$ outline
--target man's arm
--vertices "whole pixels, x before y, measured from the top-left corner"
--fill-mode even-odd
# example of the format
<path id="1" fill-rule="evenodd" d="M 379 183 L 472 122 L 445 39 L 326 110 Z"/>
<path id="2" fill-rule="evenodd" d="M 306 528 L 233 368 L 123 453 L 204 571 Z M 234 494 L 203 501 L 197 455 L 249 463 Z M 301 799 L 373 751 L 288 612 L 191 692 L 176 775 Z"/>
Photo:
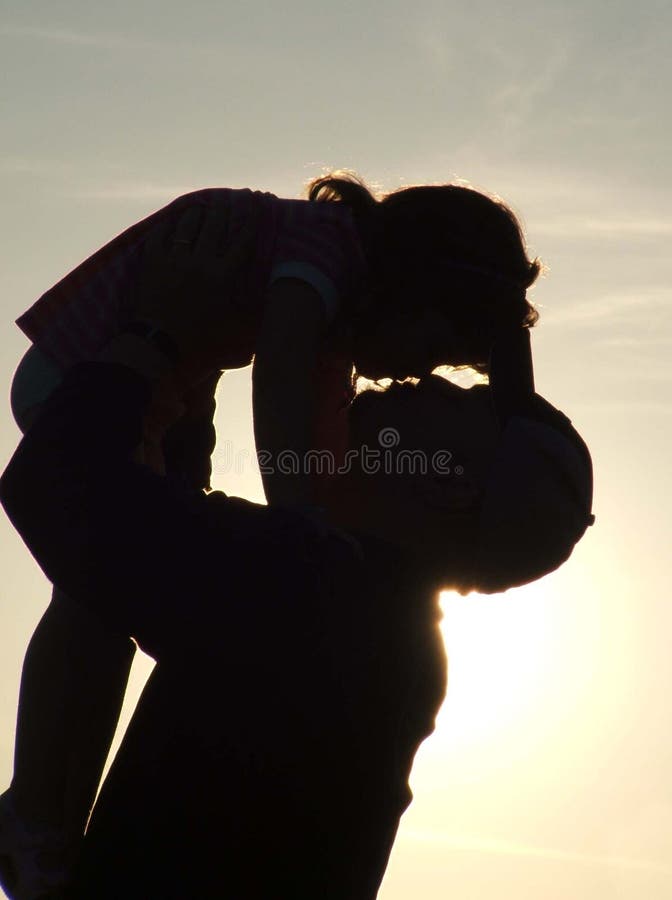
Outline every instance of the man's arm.
<path id="1" fill-rule="evenodd" d="M 242 501 L 210 498 L 185 490 L 133 461 L 134 451 L 141 438 L 143 416 L 151 391 L 149 382 L 129 366 L 112 363 L 85 363 L 69 373 L 19 446 L 0 481 L 0 499 L 8 515 L 50 580 L 76 599 L 136 638 L 151 652 L 156 641 L 179 629 L 186 610 L 196 621 L 200 609 L 221 601 L 223 579 L 221 566 L 227 569 L 226 581 L 234 594 L 252 571 L 246 563 L 245 535 L 264 528 L 264 509 Z"/>

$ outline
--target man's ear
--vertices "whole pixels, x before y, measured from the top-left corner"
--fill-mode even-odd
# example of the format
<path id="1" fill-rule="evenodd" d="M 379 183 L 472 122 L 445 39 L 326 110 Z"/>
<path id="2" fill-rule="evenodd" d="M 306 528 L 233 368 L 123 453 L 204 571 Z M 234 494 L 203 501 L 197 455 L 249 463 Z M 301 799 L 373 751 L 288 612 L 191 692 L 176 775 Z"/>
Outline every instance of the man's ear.
<path id="1" fill-rule="evenodd" d="M 465 471 L 460 471 L 460 467 L 456 467 L 457 471 L 453 470 L 450 474 L 428 474 L 416 477 L 413 482 L 413 491 L 418 498 L 429 507 L 443 509 L 449 512 L 466 512 L 478 506 L 482 498 L 482 487 L 476 480 Z"/>

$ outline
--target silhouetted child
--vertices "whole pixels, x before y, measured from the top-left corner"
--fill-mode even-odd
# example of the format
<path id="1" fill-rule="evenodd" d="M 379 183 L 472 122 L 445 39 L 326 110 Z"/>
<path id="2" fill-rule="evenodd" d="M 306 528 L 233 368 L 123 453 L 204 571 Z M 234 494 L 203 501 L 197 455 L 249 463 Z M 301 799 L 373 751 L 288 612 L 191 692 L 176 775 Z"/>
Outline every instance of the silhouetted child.
<path id="1" fill-rule="evenodd" d="M 142 271 L 144 246 L 160 232 L 175 253 L 190 253 L 182 223 L 216 207 L 223 213 L 222 247 L 254 219 L 255 237 L 250 261 L 242 266 L 232 294 L 226 298 L 228 327 L 213 343 L 219 369 L 247 365 L 254 357 L 253 402 L 257 445 L 271 463 L 263 478 L 269 502 L 309 507 L 319 495 L 319 484 L 302 470 L 300 455 L 315 445 L 337 453 L 348 443 L 339 432 L 346 418 L 336 414 L 352 394 L 352 370 L 370 378 L 419 376 L 442 364 L 471 365 L 484 372 L 494 337 L 502 328 L 532 326 L 538 317 L 525 295 L 539 273 L 539 262 L 528 260 L 517 219 L 504 204 L 470 188 L 456 185 L 410 187 L 377 199 L 356 177 L 337 173 L 311 182 L 307 200 L 287 200 L 246 190 L 212 189 L 188 194 L 119 235 L 46 293 L 18 322 L 33 344 L 17 372 L 11 396 L 19 426 L 26 428 L 68 367 L 98 354 L 115 335 L 128 330 L 174 360 L 180 355 L 179 336 L 158 332 L 134 315 L 135 289 Z M 13 877 L 13 894 L 25 900 L 36 897 L 66 880 L 71 851 L 84 829 L 121 705 L 133 651 L 127 636 L 113 635 L 80 605 L 54 589 L 54 597 L 30 644 L 23 671 L 12 787 L 0 799 L 0 872 Z M 213 380 L 206 395 L 185 403 L 187 427 L 178 441 L 148 425 L 146 436 L 155 469 L 164 469 L 160 454 L 165 450 L 167 469 L 198 490 L 209 487 L 209 458 L 215 440 L 211 424 Z M 299 469 L 281 471 L 273 464 L 283 450 L 295 452 Z"/>

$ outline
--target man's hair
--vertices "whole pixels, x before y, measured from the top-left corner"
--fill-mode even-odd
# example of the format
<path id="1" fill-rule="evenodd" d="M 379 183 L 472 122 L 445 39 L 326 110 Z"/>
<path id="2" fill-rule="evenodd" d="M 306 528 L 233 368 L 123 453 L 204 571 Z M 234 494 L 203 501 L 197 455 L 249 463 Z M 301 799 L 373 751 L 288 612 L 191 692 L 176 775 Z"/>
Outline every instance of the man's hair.
<path id="1" fill-rule="evenodd" d="M 436 571 L 442 584 L 465 593 L 471 590 L 492 594 L 535 580 L 554 570 L 566 560 L 592 520 L 592 466 L 586 446 L 567 418 L 536 393 L 526 409 L 509 420 L 500 431 L 496 445 L 492 449 L 492 460 L 479 497 L 464 518 L 464 533 L 455 535 L 455 512 L 448 513 L 446 523 L 451 543 L 446 549 L 445 560 L 436 559 Z M 415 384 L 393 384 L 387 391 L 364 391 L 353 402 L 354 417 L 365 416 L 372 405 L 401 392 L 423 394 L 432 393 L 436 399 L 436 416 L 441 416 L 442 392 L 455 391 L 437 376 L 431 376 Z M 455 415 L 455 404 L 446 397 L 446 416 Z M 490 392 L 487 386 L 472 387 L 474 398 L 483 391 Z M 455 539 L 459 540 L 459 554 L 455 553 Z M 435 430 L 435 424 L 428 423 L 428 429 Z"/>
<path id="2" fill-rule="evenodd" d="M 592 464 L 586 446 L 569 421 L 542 398 L 535 396 L 537 416 L 523 415 L 511 417 L 503 430 L 486 486 L 479 521 L 479 533 L 475 550 L 474 569 L 475 583 L 479 591 L 492 593 L 531 582 L 556 569 L 569 558 L 575 546 L 592 522 Z"/>

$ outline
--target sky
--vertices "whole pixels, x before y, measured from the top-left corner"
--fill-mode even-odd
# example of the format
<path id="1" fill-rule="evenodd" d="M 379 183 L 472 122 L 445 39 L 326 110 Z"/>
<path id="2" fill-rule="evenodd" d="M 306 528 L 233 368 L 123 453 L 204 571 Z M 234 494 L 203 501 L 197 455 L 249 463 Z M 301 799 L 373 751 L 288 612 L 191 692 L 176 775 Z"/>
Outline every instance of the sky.
<path id="1" fill-rule="evenodd" d="M 666 2 L 481 0 L 459 5 L 450 0 L 305 2 L 126 0 L 101 5 L 85 0 L 0 0 L 0 197 L 0 295 L 5 324 L 0 327 L 0 378 L 7 387 L 27 342 L 12 322 L 51 284 L 124 227 L 186 190 L 207 186 L 248 186 L 295 198 L 307 180 L 332 167 L 351 167 L 382 189 L 460 179 L 502 196 L 522 216 L 531 250 L 546 263 L 546 274 L 531 293 L 542 315 L 533 337 L 538 390 L 570 416 L 594 453 L 596 522 L 566 565 L 539 583 L 495 597 L 443 595 L 444 633 L 450 660 L 449 690 L 433 736 L 420 749 L 412 779 L 415 801 L 404 817 L 379 899 L 459 897 L 463 900 L 667 900 L 672 894 L 672 739 L 668 524 L 671 495 L 669 445 L 672 422 L 669 357 L 672 346 L 670 119 L 672 7 Z M 50 587 L 4 516 L 0 520 L 0 787 L 9 781 L 19 672 L 27 641 L 47 602 Z M 215 486 L 260 501 L 260 482 L 253 466 L 248 371 L 226 374 L 218 398 Z M 19 436 L 6 405 L 0 412 L 0 466 L 9 459 Z M 129 694 L 126 718 L 151 665 L 140 659 Z"/>

